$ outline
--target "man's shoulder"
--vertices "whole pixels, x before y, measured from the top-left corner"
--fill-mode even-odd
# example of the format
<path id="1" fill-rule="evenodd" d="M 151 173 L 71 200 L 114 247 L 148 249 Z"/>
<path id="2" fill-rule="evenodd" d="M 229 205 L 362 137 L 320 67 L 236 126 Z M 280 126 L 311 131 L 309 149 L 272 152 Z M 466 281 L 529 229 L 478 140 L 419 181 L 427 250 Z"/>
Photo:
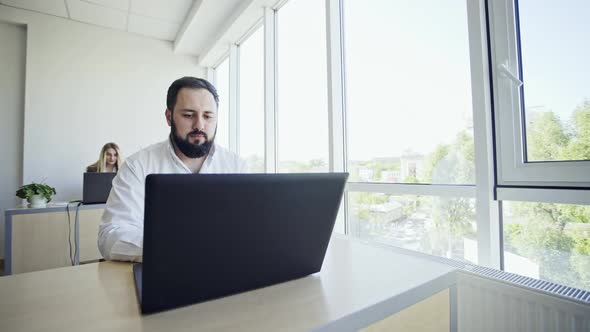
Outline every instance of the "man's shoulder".
<path id="1" fill-rule="evenodd" d="M 140 160 L 145 157 L 148 157 L 155 154 L 160 154 L 166 151 L 168 140 L 160 142 L 151 145 L 147 147 L 141 149 L 129 157 L 128 160 L 137 161 L 135 160 Z"/>
<path id="2" fill-rule="evenodd" d="M 161 142 L 156 143 L 149 146 L 141 149 L 126 159 L 125 162 L 130 165 L 134 165 L 145 162 L 147 160 L 151 159 L 155 157 L 164 155 L 166 152 L 168 141 L 166 140 Z"/>

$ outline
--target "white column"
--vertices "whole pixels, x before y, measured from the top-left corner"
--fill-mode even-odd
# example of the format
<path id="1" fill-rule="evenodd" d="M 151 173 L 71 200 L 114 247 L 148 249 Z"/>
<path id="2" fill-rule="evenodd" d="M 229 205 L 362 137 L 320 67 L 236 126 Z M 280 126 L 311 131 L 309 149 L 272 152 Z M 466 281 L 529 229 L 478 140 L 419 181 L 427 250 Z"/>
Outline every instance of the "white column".
<path id="1" fill-rule="evenodd" d="M 239 132 L 239 57 L 238 47 L 233 44 L 230 46 L 229 63 L 229 113 L 228 111 L 229 119 L 229 131 L 228 135 L 229 145 L 229 150 L 236 153 L 239 153 L 239 141 L 238 143 Z"/>
<path id="2" fill-rule="evenodd" d="M 265 131 L 265 169 L 266 173 L 276 173 L 277 167 L 277 92 L 276 39 L 276 12 L 270 8 L 264 8 L 264 77 L 265 113 L 264 125 Z"/>
<path id="3" fill-rule="evenodd" d="M 205 79 L 211 83 L 216 87 L 217 87 L 217 73 L 215 69 L 211 67 L 206 67 L 206 75 Z"/>
<path id="4" fill-rule="evenodd" d="M 491 94 L 491 79 L 489 74 L 488 57 L 487 30 L 484 0 L 468 0 L 467 6 L 471 70 L 473 118 L 474 128 L 474 141 L 476 193 L 476 215 L 478 250 L 478 264 L 499 269 L 501 265 L 502 245 L 501 239 L 502 233 L 500 225 L 500 210 L 499 205 L 494 196 L 495 184 L 492 111 Z"/>
<path id="5" fill-rule="evenodd" d="M 341 2 L 338 0 L 326 0 L 327 65 L 328 101 L 329 123 L 329 168 L 330 172 L 342 172 L 346 170 L 346 128 L 344 94 L 344 63 L 342 27 L 342 19 Z M 348 234 L 350 226 L 346 224 L 347 202 L 346 195 L 337 216 L 336 227 L 344 228 L 344 232 Z"/>

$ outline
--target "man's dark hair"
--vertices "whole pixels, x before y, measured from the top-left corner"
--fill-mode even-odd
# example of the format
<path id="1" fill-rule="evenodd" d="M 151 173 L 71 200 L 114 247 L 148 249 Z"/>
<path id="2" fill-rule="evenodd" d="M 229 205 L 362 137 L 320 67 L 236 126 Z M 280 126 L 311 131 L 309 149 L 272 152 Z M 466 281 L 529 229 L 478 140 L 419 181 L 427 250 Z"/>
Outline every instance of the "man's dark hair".
<path id="1" fill-rule="evenodd" d="M 176 103 L 178 93 L 182 88 L 199 89 L 205 89 L 210 92 L 213 96 L 216 103 L 217 107 L 219 106 L 219 97 L 216 88 L 208 81 L 204 79 L 194 77 L 186 76 L 181 78 L 174 81 L 170 86 L 168 90 L 167 97 L 167 108 L 172 112 Z"/>

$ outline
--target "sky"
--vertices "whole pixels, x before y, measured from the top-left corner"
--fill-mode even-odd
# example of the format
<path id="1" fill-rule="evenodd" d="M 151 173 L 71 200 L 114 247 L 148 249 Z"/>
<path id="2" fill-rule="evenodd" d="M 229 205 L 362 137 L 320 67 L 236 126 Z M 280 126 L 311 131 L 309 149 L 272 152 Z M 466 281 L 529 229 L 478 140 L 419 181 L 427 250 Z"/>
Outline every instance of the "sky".
<path id="1" fill-rule="evenodd" d="M 239 72 L 239 134 L 238 138 L 239 152 L 242 156 L 249 156 L 253 155 L 264 156 L 264 30 L 261 25 L 251 36 L 240 45 L 239 50 L 240 71 Z"/>
<path id="2" fill-rule="evenodd" d="M 574 109 L 585 100 L 590 100 L 590 45 L 588 41 L 590 34 L 590 0 L 570 0 L 566 2 L 543 0 L 519 0 L 523 77 L 525 101 L 525 107 L 539 108 L 552 111 L 559 115 L 562 121 L 569 120 Z"/>
<path id="3" fill-rule="evenodd" d="M 378 0 L 369 5 L 364 1 L 346 1 L 344 6 L 345 34 L 345 50 L 349 144 L 349 160 L 363 160 L 379 157 L 399 156 L 408 151 L 426 154 L 433 151 L 439 143 L 451 143 L 461 130 L 469 129 L 472 116 L 470 70 L 465 1 L 398 1 Z"/>
<path id="4" fill-rule="evenodd" d="M 461 130 L 472 130 L 471 83 L 466 7 L 466 1 L 454 0 L 396 0 L 346 0 L 344 4 L 344 17 L 347 126 L 348 134 L 348 155 L 350 160 L 369 160 L 376 157 L 400 156 L 406 151 L 428 154 L 440 143 L 451 143 Z M 305 161 L 318 158 L 328 159 L 328 137 L 325 2 L 316 0 L 291 0 L 278 11 L 278 146 L 279 160 L 294 160 Z M 520 0 L 526 106 L 531 108 L 541 106 L 554 111 L 564 120 L 568 119 L 575 106 L 590 96 L 588 84 L 584 84 L 590 73 L 590 65 L 586 60 L 590 47 L 586 41 L 590 24 L 588 19 L 590 1 L 582 0 L 569 1 L 567 7 L 558 2 L 545 0 Z M 262 26 L 240 46 L 240 155 L 263 154 L 264 134 L 263 30 Z"/>

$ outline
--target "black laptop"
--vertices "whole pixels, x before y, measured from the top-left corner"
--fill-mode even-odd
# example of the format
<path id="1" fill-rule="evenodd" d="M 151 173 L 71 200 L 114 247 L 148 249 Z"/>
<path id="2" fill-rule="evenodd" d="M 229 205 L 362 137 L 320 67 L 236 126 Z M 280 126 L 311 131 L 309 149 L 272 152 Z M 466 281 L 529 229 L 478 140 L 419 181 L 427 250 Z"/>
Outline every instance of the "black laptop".
<path id="1" fill-rule="evenodd" d="M 82 200 L 83 204 L 100 204 L 106 202 L 110 193 L 112 186 L 112 181 L 116 175 L 116 173 L 98 173 L 86 172 L 83 176 L 83 198 Z"/>
<path id="2" fill-rule="evenodd" d="M 259 288 L 305 276 L 320 271 L 333 229 L 348 173 L 324 173 L 318 174 L 151 174 L 146 180 L 144 224 L 143 263 L 133 266 L 139 302 L 143 313 L 150 313 L 196 303 Z"/>

